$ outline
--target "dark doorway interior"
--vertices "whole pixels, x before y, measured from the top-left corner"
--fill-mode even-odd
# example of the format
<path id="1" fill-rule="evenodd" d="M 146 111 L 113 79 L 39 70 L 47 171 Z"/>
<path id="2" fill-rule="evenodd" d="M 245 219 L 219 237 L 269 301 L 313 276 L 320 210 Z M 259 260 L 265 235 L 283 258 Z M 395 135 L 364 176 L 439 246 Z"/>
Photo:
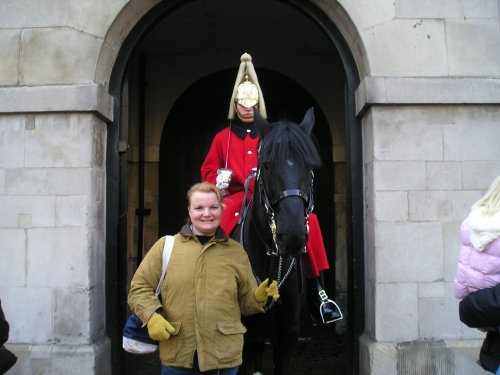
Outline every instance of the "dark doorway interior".
<path id="1" fill-rule="evenodd" d="M 166 121 L 162 134 L 160 150 L 160 160 L 159 235 L 176 232 L 186 215 L 186 201 L 183 197 L 189 186 L 200 180 L 200 168 L 215 133 L 227 125 L 227 114 L 229 107 L 229 101 L 237 71 L 232 69 L 222 71 L 201 79 L 190 87 L 176 102 Z M 334 217 L 333 197 L 331 193 L 333 189 L 332 148 L 330 131 L 320 107 L 304 89 L 292 80 L 276 72 L 260 69 L 258 73 L 265 99 L 270 121 L 287 118 L 300 122 L 306 110 L 313 105 L 315 109 L 316 124 L 313 131 L 322 157 L 323 167 L 315 172 L 315 211 L 319 216 L 327 249 L 333 250 Z"/>
<path id="2" fill-rule="evenodd" d="M 170 62 L 170 58 L 192 61 L 195 55 L 219 58 L 214 70 L 227 66 L 224 56 L 240 56 L 242 42 L 262 66 L 271 67 L 274 71 L 257 68 L 271 121 L 285 116 L 300 120 L 308 106 L 315 105 L 317 124 L 314 131 L 323 160 L 323 168 L 316 172 L 316 212 L 319 216 L 332 270 L 324 274 L 327 291 L 334 295 L 336 281 L 334 272 L 333 241 L 342 242 L 338 249 L 345 249 L 346 258 L 336 280 L 347 279 L 346 286 L 340 285 L 339 291 L 348 287 L 349 299 L 343 306 L 348 314 L 349 323 L 347 336 L 338 340 L 332 327 L 304 327 L 304 336 L 314 341 L 303 341 L 296 356 L 302 361 L 294 366 L 299 374 L 357 373 L 357 339 L 364 328 L 362 219 L 361 136 L 354 110 L 354 91 L 359 83 L 354 62 L 347 45 L 331 20 L 310 2 L 257 0 L 251 3 L 240 0 L 209 1 L 172 2 L 162 1 L 136 25 L 121 48 L 111 79 L 110 89 L 116 100 L 114 123 L 110 127 L 108 138 L 107 282 L 108 330 L 113 342 L 113 365 L 120 373 L 139 374 L 158 374 L 158 358 L 156 353 L 150 359 L 133 357 L 131 363 L 120 349 L 121 327 L 126 314 L 126 252 L 136 244 L 127 221 L 128 181 L 127 151 L 115 152 L 127 142 L 127 134 L 140 128 L 133 119 L 127 117 L 123 88 L 125 67 L 136 53 L 154 56 L 166 56 L 167 67 L 184 67 Z M 225 125 L 230 95 L 236 74 L 236 68 L 211 74 L 192 84 L 177 100 L 164 123 L 160 147 L 159 184 L 159 220 L 158 235 L 176 232 L 185 216 L 185 193 L 189 185 L 199 179 L 199 168 L 214 134 Z M 282 56 L 291 57 L 286 61 L 294 61 L 294 71 L 282 71 L 301 82 L 315 72 L 321 72 L 321 78 L 306 86 L 310 92 L 275 70 Z M 335 150 L 339 155 L 345 145 L 345 161 L 337 159 L 334 169 L 330 131 L 336 140 L 345 139 Z M 346 196 L 346 202 L 334 206 L 334 194 Z M 333 95 L 321 90 L 333 82 L 336 88 Z M 346 216 L 347 224 L 335 223 L 335 208 L 337 218 Z M 330 119 L 335 111 L 335 124 L 326 122 L 322 109 Z M 313 63 L 316 56 L 328 57 L 319 63 Z M 342 228 L 342 232 L 335 239 L 336 228 Z M 323 109 L 314 101 L 312 95 L 322 103 Z M 133 362 L 147 366 L 134 368 Z M 343 358 L 337 355 L 343 352 L 349 351 Z M 305 60 L 293 58 L 311 56 Z"/>
<path id="3" fill-rule="evenodd" d="M 200 180 L 200 168 L 215 133 L 227 125 L 227 111 L 237 69 L 227 69 L 201 79 L 191 86 L 179 97 L 166 120 L 162 133 L 160 148 L 159 193 L 159 236 L 177 232 L 186 215 L 186 206 L 185 193 L 189 186 Z M 308 92 L 292 80 L 276 72 L 259 69 L 258 74 L 266 102 L 270 122 L 285 118 L 300 122 L 309 107 L 314 106 L 316 122 L 313 132 L 322 158 L 323 167 L 315 172 L 315 209 L 320 221 L 331 267 L 323 276 L 325 287 L 330 296 L 335 296 L 334 251 L 334 202 L 333 197 L 334 175 L 332 159 L 332 140 L 329 126 L 321 109 Z M 304 308 L 301 331 L 302 341 L 296 359 L 297 373 L 329 374 L 335 372 L 348 373 L 348 362 L 345 338 L 336 335 L 334 326 L 313 326 L 306 309 Z M 315 355 L 314 366 L 305 356 Z M 268 366 L 271 366 L 271 358 L 267 357 Z"/>

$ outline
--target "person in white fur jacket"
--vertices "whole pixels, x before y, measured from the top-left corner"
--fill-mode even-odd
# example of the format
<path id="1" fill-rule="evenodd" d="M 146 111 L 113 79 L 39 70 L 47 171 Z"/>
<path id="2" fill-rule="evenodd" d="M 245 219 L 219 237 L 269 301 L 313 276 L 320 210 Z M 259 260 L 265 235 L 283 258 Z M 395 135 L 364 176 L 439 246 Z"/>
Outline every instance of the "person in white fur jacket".
<path id="1" fill-rule="evenodd" d="M 482 289 L 492 287 L 500 283 L 500 175 L 493 182 L 484 196 L 471 206 L 471 211 L 467 218 L 462 222 L 461 229 L 462 248 L 454 282 L 454 293 L 456 298 L 463 299 L 472 292 Z"/>

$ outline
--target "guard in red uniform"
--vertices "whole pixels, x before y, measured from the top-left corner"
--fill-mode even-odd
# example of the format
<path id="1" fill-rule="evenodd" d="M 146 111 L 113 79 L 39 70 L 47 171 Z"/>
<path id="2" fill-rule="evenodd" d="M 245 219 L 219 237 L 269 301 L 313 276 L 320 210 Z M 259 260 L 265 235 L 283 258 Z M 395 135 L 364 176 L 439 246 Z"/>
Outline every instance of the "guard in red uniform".
<path id="1" fill-rule="evenodd" d="M 254 107 L 258 108 L 261 115 L 266 119 L 267 113 L 263 97 L 252 62 L 251 56 L 246 53 L 241 56 L 241 63 L 231 99 L 228 118 L 230 125 L 218 133 L 214 138 L 210 149 L 201 167 L 202 180 L 213 183 L 226 192 L 224 199 L 225 207 L 221 224 L 222 229 L 228 234 L 233 231 L 238 222 L 244 194 L 244 187 L 246 178 L 258 164 L 257 157 L 257 151 L 259 139 L 254 126 Z M 307 280 L 310 311 L 315 319 L 326 324 L 342 319 L 342 314 L 336 303 L 328 298 L 319 281 L 320 272 L 329 268 L 327 257 L 318 220 L 316 214 L 311 214 L 309 220 L 309 238 L 306 248 L 306 253 L 302 258 L 305 276 Z M 249 185 L 247 200 L 252 196 L 254 188 L 254 178 Z"/>

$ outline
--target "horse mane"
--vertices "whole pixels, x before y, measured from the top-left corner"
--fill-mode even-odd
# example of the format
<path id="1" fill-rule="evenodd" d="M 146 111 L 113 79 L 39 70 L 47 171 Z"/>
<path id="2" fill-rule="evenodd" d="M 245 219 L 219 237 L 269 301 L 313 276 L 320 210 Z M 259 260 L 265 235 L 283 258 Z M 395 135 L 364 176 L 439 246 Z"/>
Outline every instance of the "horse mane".
<path id="1" fill-rule="evenodd" d="M 271 163 L 275 165 L 284 165 L 288 160 L 292 160 L 304 168 L 316 168 L 321 166 L 321 159 L 311 136 L 302 130 L 298 124 L 287 120 L 283 120 L 272 124 L 271 129 L 261 140 L 259 155 L 259 161 L 262 163 Z"/>

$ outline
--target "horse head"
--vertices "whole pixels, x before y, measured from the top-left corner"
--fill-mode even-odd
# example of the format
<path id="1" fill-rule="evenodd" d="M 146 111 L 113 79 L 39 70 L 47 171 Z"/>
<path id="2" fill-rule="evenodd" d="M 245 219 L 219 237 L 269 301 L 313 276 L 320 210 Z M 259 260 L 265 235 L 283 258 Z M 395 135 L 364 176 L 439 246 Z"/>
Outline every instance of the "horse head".
<path id="1" fill-rule="evenodd" d="M 308 218 L 314 206 L 313 193 L 313 168 L 320 166 L 320 158 L 313 141 L 311 132 L 314 125 L 314 112 L 312 106 L 306 113 L 300 124 L 286 120 L 270 123 L 255 110 L 255 125 L 260 139 L 255 193 L 264 209 L 264 216 L 266 217 L 273 246 L 273 255 L 279 255 L 287 257 L 295 257 L 303 253 L 308 239 Z"/>

